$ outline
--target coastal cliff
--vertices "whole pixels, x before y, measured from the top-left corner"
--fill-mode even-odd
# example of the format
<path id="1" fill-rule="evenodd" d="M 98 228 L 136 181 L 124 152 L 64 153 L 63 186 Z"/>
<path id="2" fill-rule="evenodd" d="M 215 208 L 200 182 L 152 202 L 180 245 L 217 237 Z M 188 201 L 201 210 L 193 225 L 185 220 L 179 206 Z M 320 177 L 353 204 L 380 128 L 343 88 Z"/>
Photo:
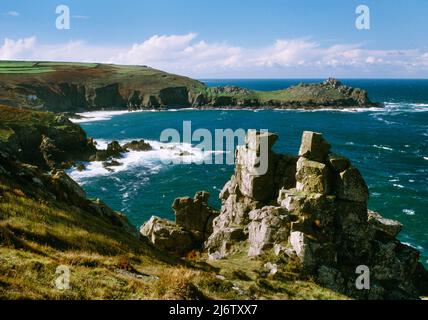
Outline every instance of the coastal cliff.
<path id="1" fill-rule="evenodd" d="M 257 91 L 231 86 L 211 88 L 199 81 L 161 71 L 145 66 L 129 66 L 97 64 L 48 62 L 31 62 L 1 61 L 0 66 L 0 104 L 61 113 L 71 113 L 100 110 L 129 110 L 183 108 L 279 108 L 287 109 L 348 108 L 363 108 L 381 106 L 370 100 L 365 90 L 346 86 L 333 78 L 317 84 L 302 84 L 281 90 L 273 91 Z"/>

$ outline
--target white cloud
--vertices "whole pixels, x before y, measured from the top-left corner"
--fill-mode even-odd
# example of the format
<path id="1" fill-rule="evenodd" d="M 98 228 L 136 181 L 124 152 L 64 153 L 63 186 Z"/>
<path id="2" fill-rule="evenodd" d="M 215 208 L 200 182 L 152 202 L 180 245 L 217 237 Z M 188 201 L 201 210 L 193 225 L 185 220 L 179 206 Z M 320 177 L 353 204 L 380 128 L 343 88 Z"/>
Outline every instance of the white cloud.
<path id="1" fill-rule="evenodd" d="M 89 16 L 81 15 L 73 15 L 72 18 L 80 20 L 86 20 L 90 18 Z"/>
<path id="2" fill-rule="evenodd" d="M 26 38 L 15 40 L 10 39 L 6 38 L 3 44 L 0 48 L 0 59 L 4 59 L 4 60 L 8 59 L 10 60 L 15 59 L 19 59 L 27 57 L 30 52 L 34 47 L 36 40 L 35 36 L 34 37 Z"/>
<path id="3" fill-rule="evenodd" d="M 15 11 L 10 11 L 5 14 L 12 17 L 16 17 L 20 16 L 19 12 Z"/>
<path id="4" fill-rule="evenodd" d="M 195 77 L 324 77 L 328 76 L 343 77 L 428 77 L 428 51 L 419 49 L 399 50 L 379 50 L 367 49 L 359 44 L 334 44 L 326 45 L 308 38 L 288 39 L 279 39 L 268 46 L 257 48 L 247 48 L 226 43 L 207 42 L 199 39 L 195 32 L 182 35 L 155 35 L 144 41 L 127 46 L 113 46 L 91 45 L 82 41 L 72 41 L 65 43 L 50 45 L 36 43 L 35 37 L 15 40 L 6 39 L 0 50 L 0 59 L 19 59 L 69 61 L 87 61 L 147 65 L 168 71 Z"/>

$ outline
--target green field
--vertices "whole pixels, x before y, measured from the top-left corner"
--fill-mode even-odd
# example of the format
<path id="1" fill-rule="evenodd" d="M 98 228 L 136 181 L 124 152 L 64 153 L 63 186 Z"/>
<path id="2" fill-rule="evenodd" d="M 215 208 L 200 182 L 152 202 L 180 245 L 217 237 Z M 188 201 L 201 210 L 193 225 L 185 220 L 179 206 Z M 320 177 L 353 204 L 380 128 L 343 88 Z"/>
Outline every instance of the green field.
<path id="1" fill-rule="evenodd" d="M 24 61 L 20 62 L 21 61 L 0 61 L 0 74 L 33 74 L 49 72 L 56 71 L 48 66 L 39 65 L 37 62 Z"/>

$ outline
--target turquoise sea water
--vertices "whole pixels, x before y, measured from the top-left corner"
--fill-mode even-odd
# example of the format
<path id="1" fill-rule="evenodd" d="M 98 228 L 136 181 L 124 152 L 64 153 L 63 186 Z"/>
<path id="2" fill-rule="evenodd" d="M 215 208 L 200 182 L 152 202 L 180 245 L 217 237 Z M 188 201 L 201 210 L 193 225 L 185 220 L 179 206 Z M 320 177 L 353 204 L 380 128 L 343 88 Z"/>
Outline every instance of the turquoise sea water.
<path id="1" fill-rule="evenodd" d="M 245 128 L 268 129 L 279 134 L 280 139 L 275 146 L 276 151 L 297 154 L 302 132 L 308 130 L 322 132 L 333 147 L 333 151 L 349 157 L 362 172 L 369 186 L 371 194 L 369 207 L 387 217 L 401 221 L 405 225 L 399 239 L 417 248 L 422 252 L 422 261 L 428 265 L 428 80 L 343 80 L 346 84 L 367 89 L 372 100 L 386 103 L 383 110 L 371 110 L 350 112 L 330 111 L 205 111 L 189 110 L 161 112 L 141 112 L 116 115 L 106 120 L 80 123 L 89 135 L 97 139 L 101 145 L 113 139 L 124 141 L 132 139 L 149 139 L 155 147 L 154 151 L 144 153 L 132 152 L 122 159 L 123 165 L 110 174 L 97 163 L 90 164 L 87 171 L 80 173 L 76 171 L 71 172 L 72 176 L 83 185 L 89 196 L 102 199 L 116 210 L 123 211 L 135 225 L 139 226 L 153 215 L 174 219 L 171 203 L 178 196 L 193 196 L 196 191 L 203 190 L 211 191 L 211 204 L 219 208 L 218 193 L 233 172 L 234 167 L 229 165 L 198 165 L 194 164 L 166 165 L 161 162 L 160 157 L 174 157 L 177 152 L 165 149 L 165 145 L 159 143 L 160 133 L 168 127 L 182 131 L 183 121 L 192 120 L 192 129 L 205 128 L 212 132 L 216 129 L 232 129 Z M 205 80 L 209 86 L 232 84 L 253 89 L 268 90 L 284 88 L 297 83 L 301 80 Z M 178 148 L 189 150 L 198 158 L 200 152 L 192 146 L 185 145 Z M 305 82 L 315 82 L 319 80 L 302 80 Z"/>

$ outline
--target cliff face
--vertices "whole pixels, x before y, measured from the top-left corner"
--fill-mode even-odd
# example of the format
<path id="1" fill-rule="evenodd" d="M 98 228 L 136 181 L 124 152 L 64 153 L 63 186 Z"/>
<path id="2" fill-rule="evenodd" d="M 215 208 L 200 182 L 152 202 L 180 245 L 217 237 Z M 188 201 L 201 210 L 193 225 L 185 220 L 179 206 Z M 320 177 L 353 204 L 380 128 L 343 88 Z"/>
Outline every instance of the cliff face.
<path id="1" fill-rule="evenodd" d="M 180 76 L 171 74 L 143 66 L 125 66 L 98 64 L 39 62 L 0 62 L 0 104 L 57 112 L 78 112 L 107 109 L 122 110 L 196 107 L 197 108 L 216 108 L 220 107 L 243 108 L 284 108 L 297 109 L 366 107 L 379 106 L 370 101 L 366 91 L 345 86 L 336 80 L 330 79 L 321 84 L 301 85 L 282 90 L 266 92 L 249 90 L 232 86 L 213 88 L 208 88 L 201 82 Z M 7 67 L 13 63 L 13 68 Z"/>
<path id="2" fill-rule="evenodd" d="M 86 161 L 95 153 L 96 149 L 92 140 L 88 139 L 85 132 L 77 125 L 72 123 L 64 116 L 41 112 L 19 109 L 0 105 L 0 150 L 4 150 L 11 154 L 19 160 L 23 162 L 38 166 L 43 169 L 64 168 L 68 167 L 75 161 Z"/>
<path id="3" fill-rule="evenodd" d="M 190 106 L 196 93 L 204 89 L 204 85 L 198 81 L 164 72 L 143 66 L 127 66 L 96 64 L 41 62 L 10 62 L 14 68 L 8 67 L 8 62 L 0 62 L 0 103 L 17 107 L 25 107 L 56 112 L 79 112 L 106 109 L 114 109 L 118 110 L 169 107 L 177 106 L 182 107 Z"/>

